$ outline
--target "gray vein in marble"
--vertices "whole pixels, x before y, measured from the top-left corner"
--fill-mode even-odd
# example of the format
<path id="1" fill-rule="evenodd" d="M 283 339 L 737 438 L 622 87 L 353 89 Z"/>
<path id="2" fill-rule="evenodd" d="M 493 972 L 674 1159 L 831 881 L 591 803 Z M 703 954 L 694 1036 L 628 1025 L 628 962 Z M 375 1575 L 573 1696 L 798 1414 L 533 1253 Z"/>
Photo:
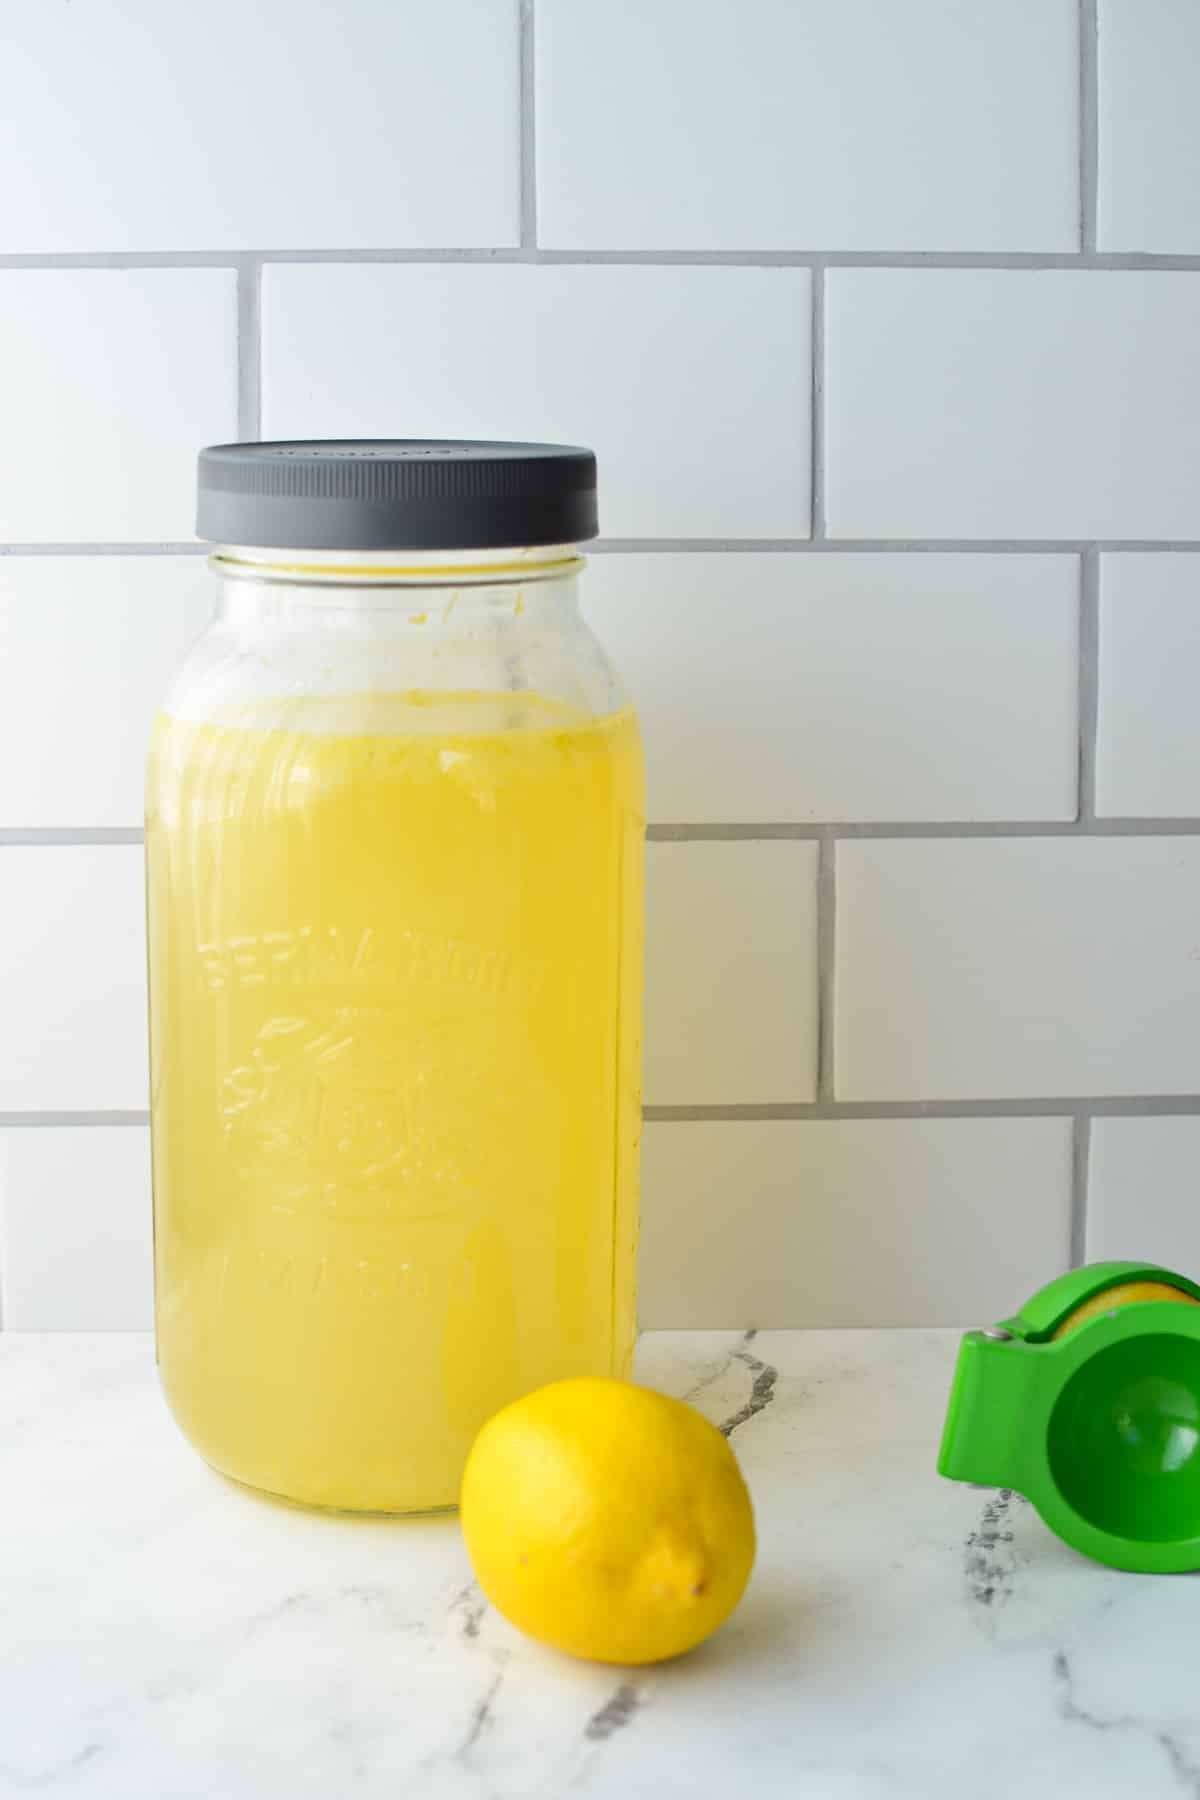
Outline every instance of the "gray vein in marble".
<path id="1" fill-rule="evenodd" d="M 583 1734 L 590 1741 L 604 1741 L 627 1727 L 642 1704 L 642 1697 L 636 1686 L 630 1683 L 622 1683 L 603 1706 L 590 1719 Z"/>
<path id="2" fill-rule="evenodd" d="M 1161 1750 L 1180 1789 L 1193 1800 L 1200 1800 L 1200 1765 L 1190 1757 L 1173 1734 L 1130 1713 L 1105 1717 L 1087 1710 L 1076 1698 L 1074 1677 L 1068 1656 L 1061 1650 L 1054 1654 L 1053 1670 L 1057 1691 L 1057 1710 L 1061 1718 L 1102 1734 L 1115 1733 L 1141 1733 Z"/>
<path id="3" fill-rule="evenodd" d="M 726 1437 L 768 1406 L 775 1397 L 774 1391 L 778 1378 L 778 1370 L 749 1353 L 748 1347 L 758 1335 L 757 1328 L 751 1328 L 710 1367 L 702 1379 L 681 1396 L 685 1403 L 691 1404 L 722 1380 L 735 1363 L 741 1363 L 750 1370 L 753 1378 L 751 1393 L 747 1402 L 717 1427 Z"/>
<path id="4" fill-rule="evenodd" d="M 169 1668 L 146 1684 L 144 1695 L 147 1705 L 156 1708 L 180 1699 L 188 1699 L 203 1690 L 207 1676 L 193 1667 L 177 1666 Z"/>
<path id="5" fill-rule="evenodd" d="M 745 1348 L 757 1335 L 755 1329 L 746 1333 L 741 1345 L 731 1353 L 731 1361 L 735 1360 L 745 1365 L 751 1372 L 753 1378 L 750 1396 L 745 1404 L 717 1427 L 727 1439 L 741 1426 L 768 1407 L 775 1397 L 775 1389 L 778 1379 L 778 1370 L 773 1366 L 755 1357 Z"/>
<path id="6" fill-rule="evenodd" d="M 507 1662 L 506 1658 L 497 1669 L 485 1692 L 473 1708 L 466 1732 L 454 1755 L 454 1760 L 462 1765 L 468 1763 L 472 1751 L 484 1732 L 492 1724 L 494 1704 L 505 1677 Z"/>
<path id="7" fill-rule="evenodd" d="M 1014 1548 L 1014 1534 L 1011 1528 L 1011 1510 L 1014 1502 L 1024 1503 L 1011 1489 L 1001 1489 L 984 1504 L 977 1527 L 967 1537 L 964 1548 L 964 1574 L 969 1601 L 975 1606 L 989 1608 L 1006 1602 L 1012 1596 L 1019 1559 Z"/>
<path id="8" fill-rule="evenodd" d="M 244 1633 L 247 1638 L 290 1617 L 309 1617 L 317 1619 L 334 1619 L 350 1607 L 375 1616 L 390 1629 L 422 1636 L 429 1634 L 425 1622 L 412 1616 L 399 1606 L 395 1593 L 386 1583 L 364 1584 L 345 1584 L 330 1593 L 308 1590 L 296 1590 L 285 1595 L 275 1604 L 252 1615 L 246 1621 Z"/>
<path id="9" fill-rule="evenodd" d="M 479 1636 L 481 1623 L 489 1604 L 476 1582 L 472 1581 L 457 1593 L 450 1604 L 450 1612 L 459 1614 L 461 1634 L 465 1639 L 472 1640 Z"/>
<path id="10" fill-rule="evenodd" d="M 103 1752 L 104 1744 L 97 1742 L 91 1742 L 60 1762 L 37 1771 L 22 1771 L 9 1764 L 0 1763 L 0 1783 L 4 1783 L 3 1792 L 32 1792 L 52 1787 L 65 1777 L 77 1772 Z"/>
<path id="11" fill-rule="evenodd" d="M 756 1334 L 753 1328 L 743 1334 L 737 1344 L 728 1349 L 710 1365 L 700 1381 L 687 1390 L 681 1397 L 685 1404 L 692 1404 L 703 1394 L 722 1379 L 731 1369 L 737 1352 L 753 1339 Z"/>

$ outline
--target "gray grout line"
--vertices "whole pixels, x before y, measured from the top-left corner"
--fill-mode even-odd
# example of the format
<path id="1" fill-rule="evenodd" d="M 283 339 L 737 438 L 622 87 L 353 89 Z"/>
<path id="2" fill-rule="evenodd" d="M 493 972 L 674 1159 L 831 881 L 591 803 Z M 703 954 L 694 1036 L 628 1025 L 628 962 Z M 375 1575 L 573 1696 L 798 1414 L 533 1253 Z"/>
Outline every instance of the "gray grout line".
<path id="1" fill-rule="evenodd" d="M 248 259 L 237 267 L 237 368 L 238 390 L 238 436 L 241 441 L 256 440 L 261 436 L 261 265 L 256 259 Z"/>
<path id="2" fill-rule="evenodd" d="M 210 554 L 209 544 L 191 543 L 122 543 L 118 542 L 98 543 L 45 543 L 0 544 L 0 557 L 90 557 L 94 556 L 117 557 L 195 556 Z"/>
<path id="3" fill-rule="evenodd" d="M 150 1121 L 149 1111 L 137 1110 L 65 1110 L 61 1111 L 24 1111 L 0 1112 L 0 1129 L 19 1129 L 89 1127 L 146 1127 Z"/>
<path id="4" fill-rule="evenodd" d="M 525 250 L 534 250 L 537 244 L 536 121 L 536 99 L 535 95 L 536 51 L 534 0 L 519 0 L 519 180 L 520 246 Z"/>
<path id="5" fill-rule="evenodd" d="M 587 554 L 745 553 L 750 554 L 951 554 L 1080 555 L 1092 548 L 1105 553 L 1151 552 L 1194 553 L 1200 550 L 1200 539 L 1147 540 L 1143 539 L 966 539 L 942 538 L 884 539 L 821 538 L 629 538 L 607 537 L 585 544 Z"/>
<path id="6" fill-rule="evenodd" d="M 798 1103 L 780 1102 L 654 1106 L 645 1105 L 642 1116 L 647 1123 L 737 1123 L 770 1122 L 932 1120 L 1065 1117 L 1081 1125 L 1096 1117 L 1117 1118 L 1200 1117 L 1200 1095 L 1121 1096 L 1030 1098 L 1008 1100 L 832 1102 Z M 0 1111 L 0 1130 L 89 1126 L 136 1127 L 150 1124 L 148 1110 L 46 1110 Z M 1074 1138 L 1078 1157 L 1079 1131 Z"/>
<path id="7" fill-rule="evenodd" d="M 142 845 L 144 838 L 143 830 L 139 827 L 0 827 L 0 849 L 14 847 L 59 847 L 93 845 Z"/>
<path id="8" fill-rule="evenodd" d="M 181 269 L 236 269 L 248 259 L 270 264 L 444 264 L 530 261 L 530 255 L 517 246 L 458 248 L 445 247 L 368 249 L 348 248 L 326 250 L 229 247 L 224 249 L 168 252 L 95 252 L 38 254 L 0 253 L 0 270 L 69 270 L 88 269 L 123 272 Z"/>
<path id="9" fill-rule="evenodd" d="M 811 316 L 811 542 L 820 543 L 826 540 L 825 401 L 826 361 L 825 356 L 825 273 L 823 265 L 816 265 L 812 273 Z"/>
<path id="10" fill-rule="evenodd" d="M 1082 555 L 1092 550 L 1102 553 L 1149 553 L 1194 554 L 1200 552 L 1200 539 L 1149 540 L 1143 539 L 965 539 L 943 538 L 908 539 L 752 538 L 607 538 L 593 540 L 584 546 L 587 554 L 785 554 Z M 37 542 L 0 543 L 0 557 L 75 556 L 207 556 L 210 545 L 192 542 Z"/>
<path id="11" fill-rule="evenodd" d="M 1081 250 L 1086 255 L 1096 254 L 1099 140 L 1098 62 L 1098 31 L 1097 0 L 1079 0 L 1079 50 L 1080 54 L 1079 125 L 1080 235 Z"/>
<path id="12" fill-rule="evenodd" d="M 21 271 L 90 269 L 112 271 L 144 269 L 205 268 L 232 268 L 237 266 L 238 251 L 181 251 L 147 252 L 109 251 L 64 253 L 0 253 L 0 270 Z"/>
<path id="13" fill-rule="evenodd" d="M 1083 553 L 1080 566 L 1078 709 L 1078 797 L 1079 819 L 1082 826 L 1092 826 L 1096 817 L 1096 767 L 1098 723 L 1099 651 L 1099 556 L 1093 548 Z"/>
<path id="14" fill-rule="evenodd" d="M 1091 1115 L 1085 1111 L 1075 1115 L 1072 1138 L 1071 1192 L 1069 1220 L 1069 1267 L 1078 1269 L 1087 1259 L 1087 1227 L 1091 1134 Z"/>
<path id="15" fill-rule="evenodd" d="M 540 247 L 534 256 L 515 250 L 445 253 L 445 261 L 527 261 L 556 266 L 816 268 L 903 270 L 977 270 L 1012 271 L 1089 270 L 1117 272 L 1200 271 L 1200 253 L 1088 252 L 1020 252 L 920 251 L 902 252 L 817 249 L 801 250 L 631 250 L 627 249 L 557 250 Z M 403 260 L 439 260 L 416 252 Z M 345 260 L 333 254 L 319 260 Z M 391 260 L 385 252 L 378 260 Z M 303 260 L 282 256 L 278 260 Z"/>
<path id="16" fill-rule="evenodd" d="M 269 264 L 428 264 L 432 265 L 518 263 L 558 266 L 696 267 L 918 269 L 1157 271 L 1200 272 L 1200 254 L 1080 251 L 859 251 L 830 249 L 644 250 L 614 248 L 557 250 L 521 244 L 498 246 L 298 249 L 235 247 L 208 250 L 146 252 L 0 253 L 0 271 L 90 269 L 116 271 L 203 268 L 236 268 L 246 257 Z"/>
<path id="17" fill-rule="evenodd" d="M 647 1123 L 852 1121 L 984 1119 L 1062 1117 L 1077 1120 L 1094 1117 L 1147 1118 L 1174 1116 L 1200 1116 L 1200 1095 L 1167 1095 L 1163 1096 L 1019 1098 L 1010 1100 L 830 1102 L 803 1103 L 776 1102 L 743 1104 L 646 1106 L 642 1114 Z"/>
<path id="18" fill-rule="evenodd" d="M 650 843 L 812 841 L 822 845 L 860 840 L 961 841 L 996 839 L 1162 838 L 1200 836 L 1200 817 L 1180 818 L 1106 818 L 1081 821 L 941 821 L 796 823 L 792 822 L 698 822 L 649 824 L 646 835 Z M 99 845 L 141 845 L 145 835 L 140 827 L 1 827 L 0 848 Z"/>
<path id="19" fill-rule="evenodd" d="M 799 822 L 699 822 L 650 824 L 646 831 L 650 842 L 824 841 L 827 837 L 838 841 L 893 839 L 960 840 L 994 838 L 1114 838 L 1188 836 L 1200 834 L 1200 818 L 1134 818 L 1122 817 L 1065 821 L 846 821 L 817 823 Z"/>
<path id="20" fill-rule="evenodd" d="M 826 834 L 819 841 L 817 872 L 817 916 L 816 939 L 817 986 L 817 1097 L 820 1102 L 832 1102 L 835 1097 L 836 948 L 837 894 L 836 841 Z"/>

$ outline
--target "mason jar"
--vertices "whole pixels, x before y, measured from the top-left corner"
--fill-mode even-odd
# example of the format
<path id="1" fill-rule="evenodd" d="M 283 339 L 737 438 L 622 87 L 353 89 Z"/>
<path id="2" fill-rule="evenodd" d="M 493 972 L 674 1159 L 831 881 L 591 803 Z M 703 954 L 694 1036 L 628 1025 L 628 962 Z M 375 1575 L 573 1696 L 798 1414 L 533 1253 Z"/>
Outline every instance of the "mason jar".
<path id="1" fill-rule="evenodd" d="M 171 688 L 155 726 L 148 773 L 147 824 L 157 1347 L 162 1383 L 180 1428 L 215 1469 L 263 1491 L 325 1508 L 404 1513 L 452 1506 L 472 1436 L 494 1410 L 539 1384 L 570 1375 L 628 1375 L 635 1331 L 644 800 L 639 728 L 613 668 L 579 610 L 580 542 L 596 533 L 595 460 L 588 451 L 554 445 L 407 441 L 246 443 L 200 454 L 199 535 L 213 544 L 216 614 Z"/>

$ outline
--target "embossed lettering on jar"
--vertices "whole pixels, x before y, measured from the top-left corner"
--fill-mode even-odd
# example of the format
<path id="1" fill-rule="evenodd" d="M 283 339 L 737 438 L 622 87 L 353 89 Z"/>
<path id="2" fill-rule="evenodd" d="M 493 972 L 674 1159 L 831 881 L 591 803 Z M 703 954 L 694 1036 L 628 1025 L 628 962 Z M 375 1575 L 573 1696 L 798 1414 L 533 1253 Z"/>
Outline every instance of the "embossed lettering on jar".
<path id="1" fill-rule="evenodd" d="M 384 1512 L 453 1505 L 465 1454 L 483 1419 L 518 1394 L 566 1374 L 627 1374 L 633 1346 L 640 1059 L 643 788 L 638 727 L 609 662 L 578 611 L 579 541 L 594 530 L 594 464 L 588 453 L 543 446 L 399 444 L 225 446 L 202 455 L 200 529 L 217 547 L 217 616 L 172 688 L 154 728 L 147 799 L 158 1350 L 163 1383 L 179 1424 L 212 1465 L 246 1484 L 316 1505 Z"/>

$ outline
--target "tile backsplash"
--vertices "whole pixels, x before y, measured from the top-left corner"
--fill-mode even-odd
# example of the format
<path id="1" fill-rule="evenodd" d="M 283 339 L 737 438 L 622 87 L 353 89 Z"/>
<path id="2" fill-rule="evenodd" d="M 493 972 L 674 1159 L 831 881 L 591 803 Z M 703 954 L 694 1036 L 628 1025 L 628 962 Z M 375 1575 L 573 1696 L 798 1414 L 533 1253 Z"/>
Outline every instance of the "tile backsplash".
<path id="1" fill-rule="evenodd" d="M 212 603 L 191 528 L 195 448 L 234 435 L 480 435 L 588 441 L 600 455 L 603 536 L 585 577 L 586 606 L 642 709 L 651 784 L 642 1320 L 650 1327 L 984 1323 L 1080 1256 L 1141 1255 L 1200 1267 L 1200 355 L 1200 9 L 1162 0 L 617 0 L 351 0 L 51 3 L 21 9 L 0 58 L 0 393 L 0 1321 L 7 1329 L 135 1329 L 151 1317 L 140 770 L 151 710 Z"/>

